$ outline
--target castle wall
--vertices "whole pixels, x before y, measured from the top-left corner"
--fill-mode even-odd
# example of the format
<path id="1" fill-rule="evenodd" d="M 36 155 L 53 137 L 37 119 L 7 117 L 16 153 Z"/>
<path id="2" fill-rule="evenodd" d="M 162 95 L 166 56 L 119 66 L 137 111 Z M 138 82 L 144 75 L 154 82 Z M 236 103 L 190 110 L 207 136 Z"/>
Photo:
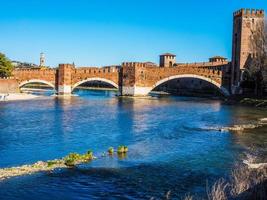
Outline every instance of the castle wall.
<path id="1" fill-rule="evenodd" d="M 119 68 L 117 67 L 107 67 L 103 68 L 91 67 L 80 67 L 82 68 L 77 68 L 72 70 L 71 79 L 72 86 L 73 86 L 78 83 L 87 79 L 91 79 L 95 78 L 106 79 L 113 82 L 118 85 L 119 79 Z"/>
<path id="2" fill-rule="evenodd" d="M 233 27 L 233 31 L 232 54 L 232 65 L 233 63 L 232 72 L 232 85 L 238 85 L 239 81 L 240 81 L 241 71 L 244 70 L 246 63 L 248 60 L 249 56 L 252 56 L 257 53 L 255 51 L 252 47 L 252 35 L 256 32 L 261 29 L 263 29 L 264 23 L 264 11 L 262 10 L 246 9 L 242 9 L 234 13 Z"/>
<path id="3" fill-rule="evenodd" d="M 56 84 L 56 70 L 54 69 L 17 69 L 12 72 L 12 76 L 16 78 L 19 83 L 26 82 L 24 81 L 29 81 L 34 79 L 37 80 L 41 80 L 46 81 L 50 83 L 55 86 Z"/>
<path id="4" fill-rule="evenodd" d="M 19 92 L 19 85 L 17 80 L 13 78 L 0 78 L 0 93 L 15 93 Z"/>

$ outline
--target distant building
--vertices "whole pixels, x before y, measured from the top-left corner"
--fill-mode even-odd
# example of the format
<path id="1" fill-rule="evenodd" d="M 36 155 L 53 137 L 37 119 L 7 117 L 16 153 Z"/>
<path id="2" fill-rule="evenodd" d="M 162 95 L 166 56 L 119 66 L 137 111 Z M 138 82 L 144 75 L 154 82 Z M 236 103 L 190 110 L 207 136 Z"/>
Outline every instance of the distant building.
<path id="1" fill-rule="evenodd" d="M 166 53 L 161 55 L 160 56 L 160 67 L 173 67 L 176 62 L 176 55 L 168 53 Z"/>
<path id="2" fill-rule="evenodd" d="M 16 68 L 38 68 L 38 65 L 34 64 L 35 63 L 31 63 L 16 61 L 11 61 L 13 67 Z"/>
<path id="3" fill-rule="evenodd" d="M 215 56 L 210 58 L 209 57 L 209 62 L 226 62 L 227 60 L 228 59 L 220 56 Z"/>
<path id="4" fill-rule="evenodd" d="M 155 67 L 157 67 L 157 64 L 152 62 L 145 62 L 146 66 Z"/>
<path id="5" fill-rule="evenodd" d="M 45 57 L 44 53 L 41 53 L 40 56 L 40 65 L 38 66 L 43 67 L 45 66 Z"/>

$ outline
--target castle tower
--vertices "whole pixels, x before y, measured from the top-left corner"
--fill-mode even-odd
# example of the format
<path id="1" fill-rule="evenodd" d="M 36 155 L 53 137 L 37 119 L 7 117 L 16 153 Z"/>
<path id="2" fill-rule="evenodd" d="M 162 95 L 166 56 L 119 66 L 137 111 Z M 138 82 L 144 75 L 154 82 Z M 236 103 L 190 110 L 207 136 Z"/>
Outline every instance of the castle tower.
<path id="1" fill-rule="evenodd" d="M 240 79 L 242 71 L 244 71 L 245 65 L 249 57 L 255 55 L 256 52 L 253 52 L 252 47 L 251 49 L 252 42 L 251 38 L 256 31 L 264 28 L 264 10 L 246 9 L 242 9 L 234 13 L 233 29 L 232 50 L 232 67 L 231 82 L 232 86 L 238 86 Z"/>
<path id="2" fill-rule="evenodd" d="M 41 53 L 40 56 L 40 67 L 46 66 L 45 65 L 45 57 L 44 53 Z"/>
<path id="3" fill-rule="evenodd" d="M 161 55 L 160 56 L 160 67 L 173 67 L 176 62 L 176 55 L 168 53 L 166 53 Z"/>

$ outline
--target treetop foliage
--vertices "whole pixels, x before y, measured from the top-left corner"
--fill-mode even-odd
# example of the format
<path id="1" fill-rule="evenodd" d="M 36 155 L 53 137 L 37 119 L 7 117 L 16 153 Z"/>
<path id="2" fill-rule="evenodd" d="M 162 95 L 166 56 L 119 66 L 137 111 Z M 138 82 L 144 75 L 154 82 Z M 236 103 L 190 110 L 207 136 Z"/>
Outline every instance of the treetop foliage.
<path id="1" fill-rule="evenodd" d="M 2 53 L 0 53 L 0 77 L 7 77 L 11 76 L 13 68 L 11 61 Z"/>

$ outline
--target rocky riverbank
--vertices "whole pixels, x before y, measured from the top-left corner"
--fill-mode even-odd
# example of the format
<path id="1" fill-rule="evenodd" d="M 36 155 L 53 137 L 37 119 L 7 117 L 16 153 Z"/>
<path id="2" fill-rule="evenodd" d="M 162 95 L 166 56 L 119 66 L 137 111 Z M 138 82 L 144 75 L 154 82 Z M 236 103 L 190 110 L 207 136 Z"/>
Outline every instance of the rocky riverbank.
<path id="1" fill-rule="evenodd" d="M 248 97 L 250 98 L 239 96 L 233 96 L 229 97 L 229 98 L 225 100 L 226 104 L 233 105 L 240 105 L 254 107 L 263 108 L 267 108 L 267 98 L 260 98 Z"/>
<path id="2" fill-rule="evenodd" d="M 231 126 L 223 127 L 212 127 L 204 128 L 204 130 L 214 130 L 222 132 L 232 131 L 233 132 L 241 132 L 248 129 L 253 129 L 258 128 L 263 126 L 267 126 L 267 118 L 261 118 L 254 122 L 244 124 L 240 124 Z"/>
<path id="3" fill-rule="evenodd" d="M 68 168 L 73 167 L 77 165 L 89 162 L 93 160 L 97 159 L 97 157 L 93 155 L 93 151 L 87 151 L 85 154 L 71 153 L 64 157 L 60 159 L 51 160 L 47 161 L 39 161 L 33 164 L 29 165 L 24 165 L 16 167 L 4 168 L 0 169 L 0 181 L 9 178 L 17 176 L 27 175 L 39 172 L 50 171 L 52 171 L 59 168 Z M 128 151 L 128 147 L 124 146 L 119 146 L 117 152 L 119 158 L 121 158 L 125 157 L 125 156 Z M 101 155 L 103 157 L 108 155 L 112 155 L 116 152 L 114 150 L 111 146 L 107 151 L 108 152 Z"/>

